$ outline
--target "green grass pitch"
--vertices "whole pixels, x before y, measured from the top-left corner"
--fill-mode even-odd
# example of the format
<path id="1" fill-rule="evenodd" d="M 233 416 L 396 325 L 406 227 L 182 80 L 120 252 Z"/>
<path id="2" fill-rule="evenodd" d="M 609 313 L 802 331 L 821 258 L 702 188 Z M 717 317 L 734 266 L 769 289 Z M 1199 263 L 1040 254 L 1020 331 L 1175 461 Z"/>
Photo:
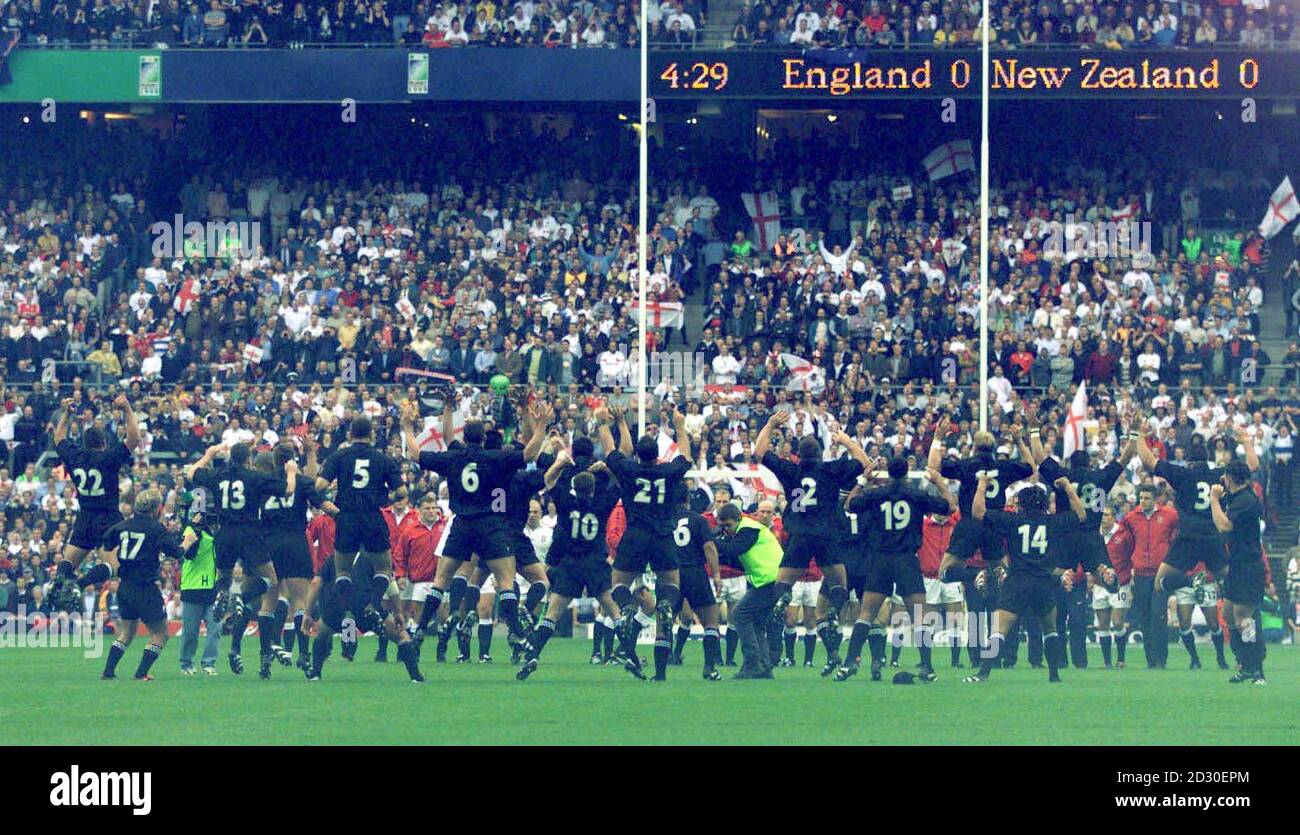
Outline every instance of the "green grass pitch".
<path id="1" fill-rule="evenodd" d="M 778 681 L 702 681 L 700 643 L 689 644 L 684 666 L 670 668 L 668 683 L 638 682 L 620 668 L 588 666 L 589 640 L 556 638 L 548 647 L 539 671 L 526 683 L 517 682 L 507 656 L 489 665 L 433 664 L 432 643 L 426 644 L 423 686 L 410 684 L 390 648 L 388 664 L 374 663 L 374 639 L 363 639 L 356 661 L 347 664 L 334 652 L 321 683 L 308 684 L 296 668 L 275 667 L 270 682 L 256 678 L 256 654 L 245 653 L 246 674 L 235 678 L 221 657 L 218 678 L 181 676 L 176 666 L 178 643 L 170 643 L 154 669 L 156 680 L 147 684 L 130 680 L 145 642 L 137 640 L 120 664 L 118 681 L 99 681 L 102 659 L 84 659 L 81 649 L 0 648 L 0 718 L 9 744 L 59 745 L 166 744 L 264 745 L 269 744 L 775 744 L 779 745 L 874 744 L 1290 744 L 1300 737 L 1300 714 L 1295 709 L 1295 692 L 1300 683 L 1300 653 L 1291 647 L 1269 647 L 1269 686 L 1229 685 L 1207 645 L 1199 648 L 1207 669 L 1188 672 L 1182 647 L 1170 646 L 1170 670 L 1145 671 L 1141 647 L 1130 647 L 1128 670 L 1104 670 L 1094 647 L 1091 669 L 1065 671 L 1063 684 L 1048 685 L 1045 672 L 1022 663 L 978 686 L 959 681 L 967 669 L 949 670 L 946 648 L 937 650 L 939 682 L 906 686 L 870 682 L 866 672 L 843 684 L 821 679 L 816 669 L 777 669 Z M 912 669 L 917 654 L 909 648 L 902 656 L 903 669 Z"/>

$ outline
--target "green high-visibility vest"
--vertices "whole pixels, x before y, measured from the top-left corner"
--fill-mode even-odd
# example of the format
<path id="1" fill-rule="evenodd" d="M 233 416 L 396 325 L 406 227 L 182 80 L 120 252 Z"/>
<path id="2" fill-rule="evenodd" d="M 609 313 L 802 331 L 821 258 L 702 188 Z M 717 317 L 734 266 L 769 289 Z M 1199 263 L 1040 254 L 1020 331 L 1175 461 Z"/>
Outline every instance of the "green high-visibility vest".
<path id="1" fill-rule="evenodd" d="M 180 587 L 182 591 L 190 591 L 210 589 L 215 586 L 216 573 L 215 564 L 215 546 L 213 536 L 207 531 L 188 526 L 185 531 L 187 535 L 192 531 L 199 539 L 197 550 L 193 558 L 182 561 Z"/>
<path id="2" fill-rule="evenodd" d="M 757 542 L 739 558 L 749 581 L 757 588 L 763 587 L 776 581 L 783 556 L 782 546 L 773 533 L 762 524 L 746 517 L 741 518 L 738 529 L 755 529 L 758 534 Z"/>

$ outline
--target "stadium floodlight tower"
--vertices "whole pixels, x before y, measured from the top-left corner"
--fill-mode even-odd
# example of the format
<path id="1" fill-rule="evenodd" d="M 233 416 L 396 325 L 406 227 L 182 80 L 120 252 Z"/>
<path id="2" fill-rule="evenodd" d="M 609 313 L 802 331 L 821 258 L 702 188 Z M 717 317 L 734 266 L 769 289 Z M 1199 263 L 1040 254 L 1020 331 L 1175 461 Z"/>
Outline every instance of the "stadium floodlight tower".
<path id="1" fill-rule="evenodd" d="M 990 62 L 989 55 L 990 25 L 988 0 L 982 0 L 981 89 L 980 235 L 980 255 L 979 306 L 980 329 L 979 428 L 986 431 L 988 427 L 988 359 L 989 341 L 988 335 L 989 261 L 989 178 Z"/>

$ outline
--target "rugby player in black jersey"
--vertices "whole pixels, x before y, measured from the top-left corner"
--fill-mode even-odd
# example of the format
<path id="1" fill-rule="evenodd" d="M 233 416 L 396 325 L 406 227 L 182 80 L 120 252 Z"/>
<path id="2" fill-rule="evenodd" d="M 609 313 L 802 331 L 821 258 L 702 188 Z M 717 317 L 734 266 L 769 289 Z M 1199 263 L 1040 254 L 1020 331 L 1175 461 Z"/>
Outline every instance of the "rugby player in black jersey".
<path id="1" fill-rule="evenodd" d="M 860 612 L 849 642 L 848 659 L 858 659 L 884 601 L 896 593 L 907 605 L 921 659 L 920 679 L 928 683 L 937 679 L 932 662 L 932 639 L 921 613 L 925 602 L 925 588 L 918 555 L 922 537 L 922 527 L 926 514 L 949 512 L 950 501 L 946 480 L 935 470 L 927 470 L 927 477 L 940 493 L 935 496 L 907 482 L 908 466 L 906 459 L 896 458 L 887 463 L 888 484 L 863 490 L 861 480 L 847 502 L 848 510 L 857 514 L 859 525 L 865 527 L 870 537 L 869 562 Z M 835 681 L 845 681 L 857 672 L 859 664 L 851 660 L 836 672 Z M 878 680 L 882 658 L 872 657 L 872 679 Z"/>
<path id="2" fill-rule="evenodd" d="M 1256 614 L 1261 605 L 1267 583 L 1266 571 L 1262 561 L 1261 530 L 1262 506 L 1253 488 L 1251 472 L 1248 462 L 1234 461 L 1227 464 L 1219 484 L 1212 485 L 1209 497 L 1213 522 L 1221 537 L 1226 557 L 1224 565 L 1224 597 L 1228 606 L 1224 613 L 1229 622 L 1231 647 L 1242 668 L 1228 680 L 1232 683 L 1251 682 L 1259 686 L 1266 683 L 1263 667 L 1265 653 L 1264 640 Z"/>
<path id="3" fill-rule="evenodd" d="M 635 639 L 643 626 L 655 623 L 660 634 L 669 636 L 680 596 L 680 575 L 672 535 L 676 514 L 670 497 L 691 467 L 691 443 L 685 427 L 684 415 L 674 409 L 673 416 L 678 454 L 670 461 L 658 464 L 659 448 L 657 437 L 648 432 L 637 440 L 633 458 L 633 444 L 623 411 L 600 408 L 596 413 L 599 437 L 605 449 L 613 450 L 606 456 L 605 463 L 618 483 L 627 524 L 614 558 L 611 596 L 622 614 L 618 629 L 624 652 L 630 654 L 624 668 L 643 678 L 635 651 Z M 630 585 L 648 568 L 655 573 L 655 600 L 653 607 L 647 594 L 637 606 Z M 610 427 L 611 419 L 618 424 L 619 441 L 616 449 Z"/>
<path id="4" fill-rule="evenodd" d="M 719 560 L 712 530 L 702 515 L 689 509 L 686 483 L 681 483 L 672 496 L 677 514 L 672 535 L 679 565 L 681 598 L 697 616 L 704 630 L 703 649 L 704 661 L 703 678 L 710 681 L 722 681 L 722 675 L 716 668 L 722 664 L 721 643 L 718 625 L 718 608 L 714 585 L 719 574 Z M 656 648 L 656 679 L 660 676 L 660 651 Z"/>
<path id="5" fill-rule="evenodd" d="M 211 466 L 216 456 L 227 452 L 225 445 L 210 446 L 201 458 L 187 470 L 187 477 L 190 483 L 205 490 L 203 510 L 213 508 L 221 524 L 214 538 L 216 556 L 218 601 L 223 601 L 228 594 L 233 568 L 238 561 L 244 569 L 244 585 L 234 605 L 235 621 L 241 620 L 246 607 L 259 600 L 258 621 L 261 654 L 259 675 L 269 679 L 271 666 L 275 659 L 273 651 L 277 577 L 260 523 L 260 511 L 268 497 L 294 495 L 297 484 L 297 463 L 291 460 L 286 463 L 283 476 L 260 472 L 249 467 L 250 445 L 239 443 L 229 448 L 227 464 L 219 469 Z M 242 671 L 242 662 L 237 654 L 230 655 L 231 668 L 237 675 Z M 224 603 L 214 603 L 214 610 L 224 610 Z"/>
<path id="6" fill-rule="evenodd" d="M 113 525 L 101 535 L 100 549 L 103 560 L 78 581 L 79 586 L 95 585 L 117 575 L 120 581 L 117 592 L 119 619 L 115 627 L 116 638 L 110 648 L 102 675 L 104 679 L 116 679 L 116 667 L 135 637 L 138 623 L 143 622 L 149 633 L 149 640 L 134 676 L 136 680 L 154 680 L 149 672 L 168 639 L 167 622 L 163 598 L 158 585 L 161 555 L 177 559 L 182 556 L 179 541 L 160 524 L 158 518 L 162 505 L 161 495 L 154 489 L 146 489 L 136 495 L 131 517 Z"/>
<path id="7" fill-rule="evenodd" d="M 416 434 L 418 411 L 412 403 L 403 413 L 402 426 L 407 458 L 445 478 L 448 484 L 450 508 L 453 514 L 445 545 L 419 627 L 423 630 L 436 615 L 460 566 L 476 555 L 493 575 L 497 591 L 499 617 L 506 622 L 512 645 L 525 649 L 526 636 L 521 632 L 518 614 L 519 602 L 515 586 L 515 540 L 507 510 L 508 487 L 515 474 L 537 458 L 553 411 L 549 405 L 538 402 L 528 411 L 524 428 L 530 439 L 523 450 L 485 449 L 487 428 L 481 420 L 469 420 L 463 428 L 464 447 L 440 452 L 421 452 Z M 452 403 L 448 402 L 443 414 L 444 437 L 451 437 L 453 432 Z"/>
<path id="8" fill-rule="evenodd" d="M 335 503 L 339 511 L 336 521 L 335 576 L 339 602 L 352 599 L 352 572 L 361 552 L 372 573 L 367 607 L 375 613 L 353 612 L 358 618 L 370 621 L 381 620 L 387 634 L 398 646 L 398 657 L 405 666 L 412 683 L 425 681 L 418 668 L 418 651 L 400 621 L 401 605 L 392 573 L 390 532 L 381 510 L 389 503 L 390 493 L 402 484 L 399 463 L 372 445 L 373 425 L 368 417 L 358 416 L 352 419 L 349 428 L 349 444 L 336 452 L 325 462 L 316 481 L 317 490 L 335 489 Z"/>
<path id="9" fill-rule="evenodd" d="M 1027 485 L 1016 493 L 1017 513 L 986 509 L 992 488 L 990 473 L 981 470 L 976 472 L 976 488 L 971 504 L 973 516 L 988 526 L 988 532 L 1005 539 L 1008 553 L 1008 571 L 999 596 L 999 602 L 978 672 L 963 679 L 968 684 L 987 681 L 997 659 L 1003 637 L 1016 628 L 1021 618 L 1037 618 L 1042 625 L 1049 681 L 1058 682 L 1062 651 L 1060 637 L 1056 630 L 1056 587 L 1072 587 L 1074 564 L 1066 549 L 1086 523 L 1086 510 L 1073 484 L 1063 475 L 1053 485 L 1063 492 L 1073 513 L 1051 513 L 1048 490 L 1037 484 Z"/>
<path id="10" fill-rule="evenodd" d="M 838 430 L 831 434 L 832 441 L 844 447 L 850 457 L 824 461 L 821 443 L 813 436 L 801 437 L 797 444 L 798 462 L 783 459 L 770 451 L 771 435 L 789 420 L 789 413 L 780 409 L 771 416 L 759 433 L 755 443 L 754 456 L 778 478 L 788 502 L 782 520 L 789 537 L 776 581 L 777 616 L 783 621 L 793 587 L 815 558 L 824 575 L 817 606 L 817 631 L 827 649 L 829 667 L 840 667 L 838 614 L 848 598 L 843 549 L 851 546 L 852 538 L 840 498 L 842 492 L 850 490 L 870 462 L 865 453 L 851 437 Z"/>
<path id="11" fill-rule="evenodd" d="M 543 488 L 544 472 L 534 467 L 515 472 L 507 484 L 504 510 L 509 530 L 512 535 L 516 572 L 530 583 L 528 591 L 519 608 L 519 626 L 517 635 L 526 636 L 532 629 L 541 604 L 546 600 L 549 586 L 545 568 L 538 559 L 532 542 L 524 533 L 531 501 Z M 499 450 L 503 448 L 503 437 L 501 431 L 494 429 L 486 433 L 484 449 Z M 480 563 L 476 564 L 470 581 L 471 586 L 480 587 L 488 575 L 487 567 Z M 513 663 L 519 663 L 522 643 L 517 639 L 511 641 Z M 527 445 L 516 442 L 513 447 L 522 451 Z M 534 426 L 532 431 L 544 433 L 544 428 Z M 553 460 L 547 455 L 547 465 Z"/>
<path id="12" fill-rule="evenodd" d="M 283 613 L 277 604 L 275 635 L 287 634 L 298 641 L 298 668 L 305 670 L 310 666 L 310 643 L 302 630 L 307 611 L 307 598 L 314 570 L 306 539 L 306 529 L 310 519 L 309 508 L 319 508 L 333 516 L 338 516 L 338 508 L 318 491 L 314 483 L 318 470 L 315 443 L 308 438 L 302 478 L 298 482 L 293 495 L 268 497 L 263 504 L 261 516 L 267 543 L 279 582 L 278 597 L 288 601 L 288 610 Z M 258 469 L 270 473 L 282 471 L 289 461 L 296 460 L 296 451 L 291 442 L 281 442 L 269 453 L 260 453 L 257 458 Z M 276 641 L 271 649 L 283 666 L 292 662 L 292 644 L 286 647 L 282 641 Z M 286 627 L 285 615 L 292 611 L 292 624 Z"/>
<path id="13" fill-rule="evenodd" d="M 1005 553 L 1004 541 L 991 526 L 973 517 L 972 506 L 980 472 L 986 475 L 985 507 L 990 510 L 1000 510 L 1005 507 L 1007 488 L 1016 482 L 1029 478 L 1035 471 L 1032 454 L 1014 426 L 1008 428 L 1008 433 L 1020 452 L 1020 461 L 999 460 L 996 456 L 996 443 L 993 435 L 985 430 L 974 434 L 975 453 L 967 459 L 954 460 L 945 456 L 944 441 L 950 426 L 949 418 L 945 417 L 939 420 L 935 429 L 926 468 L 938 470 L 942 476 L 959 481 L 958 504 L 960 516 L 939 569 L 939 581 L 970 583 L 980 594 L 989 598 L 996 597 L 996 590 L 991 573 L 1000 563 Z M 966 564 L 978 551 L 986 568 L 977 568 Z"/>
<path id="14" fill-rule="evenodd" d="M 137 419 L 125 394 L 119 394 L 112 403 L 124 411 L 126 444 L 114 439 L 110 440 L 103 430 L 93 426 L 86 429 L 80 445 L 67 439 L 73 402 L 66 398 L 62 404 L 62 412 L 51 438 L 68 477 L 75 483 L 78 511 L 72 530 L 59 561 L 50 595 L 51 604 L 62 611 L 80 611 L 82 604 L 81 595 L 73 579 L 75 569 L 89 552 L 99 547 L 104 533 L 121 520 L 119 483 L 121 470 L 131 466 L 132 452 L 139 444 L 140 436 Z"/>
<path id="15" fill-rule="evenodd" d="M 1219 534 L 1211 510 L 1211 493 L 1215 484 L 1222 484 L 1226 469 L 1208 466 L 1204 446 L 1189 447 L 1187 455 L 1189 464 L 1184 467 L 1159 459 L 1140 436 L 1137 441 L 1137 453 L 1148 471 L 1169 483 L 1174 493 L 1174 504 L 1179 516 L 1177 535 L 1156 574 L 1155 591 L 1171 594 L 1189 584 L 1195 587 L 1199 596 L 1206 579 L 1203 573 L 1188 578 L 1188 573 L 1203 560 L 1206 569 L 1219 577 L 1226 560 Z M 1249 474 L 1258 471 L 1260 465 L 1252 440 L 1244 429 L 1238 429 L 1237 439 L 1244 447 L 1244 463 Z"/>
<path id="16" fill-rule="evenodd" d="M 618 482 L 609 478 L 599 490 L 596 473 L 608 467 L 601 461 L 572 476 L 571 483 L 560 479 L 561 474 L 572 461 L 562 450 L 544 475 L 544 487 L 557 508 L 557 520 L 548 556 L 552 581 L 552 589 L 545 617 L 530 636 L 527 659 L 516 675 L 521 682 L 537 670 L 540 656 L 556 628 L 556 618 L 567 615 L 570 602 L 584 593 L 594 598 L 604 597 L 611 588 L 611 568 L 607 560 L 606 534 L 609 517 L 619 498 Z"/>

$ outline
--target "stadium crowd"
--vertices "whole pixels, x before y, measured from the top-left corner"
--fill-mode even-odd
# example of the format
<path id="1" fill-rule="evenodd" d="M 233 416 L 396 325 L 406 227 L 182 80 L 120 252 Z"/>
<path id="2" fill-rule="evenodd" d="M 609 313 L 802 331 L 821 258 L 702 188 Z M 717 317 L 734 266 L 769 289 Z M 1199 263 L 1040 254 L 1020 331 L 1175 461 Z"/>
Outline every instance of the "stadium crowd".
<path id="1" fill-rule="evenodd" d="M 142 421 L 142 440 L 129 480 L 162 488 L 171 508 L 179 503 L 179 468 L 216 441 L 270 447 L 282 438 L 313 438 L 325 455 L 343 441 L 352 415 L 371 416 L 380 448 L 398 449 L 397 414 L 410 399 L 431 414 L 449 385 L 484 385 L 500 374 L 514 385 L 509 393 L 480 389 L 465 411 L 513 431 L 528 393 L 555 405 L 554 431 L 563 442 L 594 433 L 593 410 L 602 403 L 633 408 L 627 361 L 636 337 L 632 309 L 634 178 L 615 161 L 626 134 L 588 128 L 583 142 L 560 145 L 562 127 L 522 122 L 496 125 L 485 143 L 444 128 L 422 129 L 432 171 L 391 171 L 373 162 L 395 126 L 377 125 L 341 146 L 324 127 L 288 137 L 248 124 L 219 136 L 226 158 L 244 166 L 208 166 L 186 129 L 157 137 L 137 128 L 74 127 L 59 148 L 33 148 L 24 168 L 6 170 L 0 212 L 0 307 L 8 313 L 0 339 L 0 436 L 9 460 L 0 462 L 0 567 L 36 605 L 77 506 L 65 472 L 37 467 L 64 399 L 72 399 L 74 441 L 88 428 L 122 429 L 114 395 L 125 390 Z M 873 457 L 902 455 L 920 469 L 939 413 L 953 417 L 956 455 L 970 452 L 979 409 L 975 279 L 978 222 L 970 184 L 960 176 L 930 184 L 911 179 L 912 196 L 894 203 L 895 171 L 847 166 L 852 150 L 820 148 L 816 172 L 777 154 L 762 164 L 758 186 L 778 193 L 785 234 L 764 251 L 687 164 L 655 186 L 651 303 L 703 305 L 702 329 L 654 328 L 647 338 L 652 350 L 681 344 L 706 363 L 702 378 L 660 381 L 648 410 L 651 423 L 667 426 L 665 406 L 682 403 L 700 468 L 748 469 L 757 433 L 774 411 L 792 410 L 780 447 L 840 427 Z M 1176 462 L 1198 447 L 1220 462 L 1239 450 L 1238 430 L 1245 430 L 1264 465 L 1260 476 L 1274 500 L 1292 504 L 1300 348 L 1291 347 L 1282 384 L 1264 383 L 1270 360 L 1259 341 L 1263 247 L 1243 235 L 1212 257 L 1196 226 L 1205 205 L 1232 194 L 1249 205 L 1255 182 L 1166 178 L 1161 190 L 1136 162 L 1132 167 L 1070 171 L 1045 184 L 1003 173 L 994 196 L 989 425 L 995 434 L 1038 422 L 1055 449 L 1076 384 L 1087 382 L 1086 448 L 1100 464 L 1118 456 L 1125 428 L 1140 414 L 1152 447 Z M 1123 258 L 1072 248 L 1058 258 L 1044 253 L 1071 212 L 1091 221 L 1130 215 L 1161 230 L 1149 257 Z M 176 211 L 186 220 L 259 223 L 264 242 L 184 238 L 180 253 L 158 254 L 153 222 Z M 1135 460 L 1111 497 L 1118 515 L 1130 510 L 1146 475 Z M 748 510 L 764 495 L 755 481 L 721 475 Z M 433 487 L 430 475 L 408 467 L 403 478 L 415 492 Z M 272 171 L 272 159 L 296 159 L 293 171 Z M 98 156 L 74 153 L 83 142 L 104 148 Z"/>
<path id="2" fill-rule="evenodd" d="M 167 47 L 300 48 L 310 45 L 395 45 L 432 48 L 471 46 L 581 48 L 621 47 L 634 48 L 639 44 L 638 3 L 584 0 L 526 1 L 510 5 L 490 0 L 463 3 L 420 0 L 298 0 L 289 3 L 282 0 L 168 0 L 164 2 L 111 0 L 6 0 L 4 18 L 9 29 L 22 32 L 25 44 L 35 46 L 107 48 L 161 44 Z M 684 16 L 692 28 L 699 17 L 698 0 L 677 0 L 669 16 Z"/>
<path id="3" fill-rule="evenodd" d="M 1226 0 L 1169 2 L 1065 0 L 990 2 L 991 17 L 996 23 L 996 42 L 999 48 L 1069 47 L 1109 49 L 1146 48 L 1194 49 L 1228 45 L 1249 48 L 1294 46 L 1294 13 L 1286 2 Z M 979 45 L 980 2 L 875 0 L 785 3 L 745 0 L 730 35 L 733 44 L 773 48 L 959 48 Z"/>

